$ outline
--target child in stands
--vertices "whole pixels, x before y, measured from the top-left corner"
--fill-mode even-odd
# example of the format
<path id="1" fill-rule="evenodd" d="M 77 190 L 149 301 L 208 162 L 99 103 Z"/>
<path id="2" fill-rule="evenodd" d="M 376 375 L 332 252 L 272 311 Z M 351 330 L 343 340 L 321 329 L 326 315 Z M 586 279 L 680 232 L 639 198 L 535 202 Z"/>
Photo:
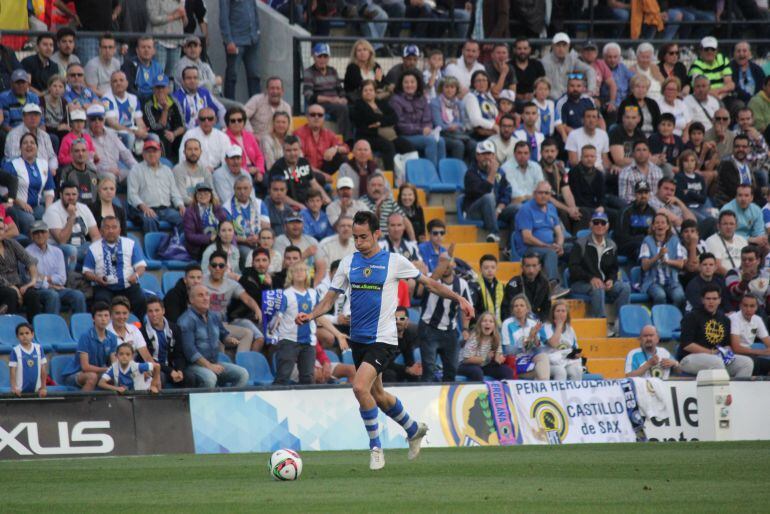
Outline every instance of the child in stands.
<path id="1" fill-rule="evenodd" d="M 34 334 L 32 326 L 28 323 L 22 323 L 16 327 L 16 336 L 19 344 L 14 347 L 11 353 L 9 362 L 11 389 L 12 393 L 19 397 L 23 393 L 36 393 L 42 398 L 47 395 L 46 382 L 48 374 L 46 357 L 40 345 L 33 342 Z"/>

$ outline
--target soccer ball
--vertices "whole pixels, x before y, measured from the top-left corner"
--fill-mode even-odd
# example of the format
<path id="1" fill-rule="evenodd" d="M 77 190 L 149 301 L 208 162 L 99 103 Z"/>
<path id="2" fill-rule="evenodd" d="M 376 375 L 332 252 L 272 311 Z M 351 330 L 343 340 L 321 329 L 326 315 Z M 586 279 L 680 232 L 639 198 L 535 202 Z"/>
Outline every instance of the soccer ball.
<path id="1" fill-rule="evenodd" d="M 298 453 L 289 449 L 281 449 L 274 452 L 269 459 L 268 467 L 270 474 L 275 480 L 286 481 L 291 481 L 296 480 L 300 477 L 302 470 L 302 460 Z"/>

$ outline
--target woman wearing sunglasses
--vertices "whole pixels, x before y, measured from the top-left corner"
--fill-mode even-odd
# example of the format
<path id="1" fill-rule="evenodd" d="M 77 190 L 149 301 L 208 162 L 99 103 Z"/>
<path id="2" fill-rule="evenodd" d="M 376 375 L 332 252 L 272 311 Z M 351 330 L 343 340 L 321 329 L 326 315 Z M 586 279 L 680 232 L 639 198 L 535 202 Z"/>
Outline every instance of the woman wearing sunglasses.
<path id="1" fill-rule="evenodd" d="M 242 163 L 242 168 L 247 171 L 257 184 L 262 183 L 265 172 L 265 160 L 259 144 L 253 134 L 245 129 L 246 117 L 246 113 L 243 108 L 236 106 L 228 109 L 225 114 L 225 122 L 227 127 L 225 133 L 229 138 L 232 145 L 238 146 L 243 150 Z M 264 186 L 261 190 L 266 190 Z"/>
<path id="2" fill-rule="evenodd" d="M 674 78 L 678 79 L 681 86 L 679 93 L 680 98 L 686 97 L 690 92 L 690 79 L 687 73 L 687 69 L 684 64 L 680 61 L 680 52 L 678 43 L 672 41 L 662 45 L 659 50 L 657 55 L 658 61 L 656 66 L 664 81 Z M 665 87 L 664 83 L 661 87 Z"/>

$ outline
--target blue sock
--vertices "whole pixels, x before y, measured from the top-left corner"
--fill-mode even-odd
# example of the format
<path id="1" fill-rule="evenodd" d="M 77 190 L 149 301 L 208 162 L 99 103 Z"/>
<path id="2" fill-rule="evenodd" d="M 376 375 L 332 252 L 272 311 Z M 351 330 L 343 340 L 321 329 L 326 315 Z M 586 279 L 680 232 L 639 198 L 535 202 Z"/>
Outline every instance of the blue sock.
<path id="1" fill-rule="evenodd" d="M 360 413 L 367 431 L 370 441 L 370 449 L 377 447 L 378 448 L 382 448 L 382 446 L 379 438 L 378 421 L 377 422 L 378 414 L 378 408 L 374 406 L 374 408 L 367 410 L 360 409 Z"/>
<path id="2" fill-rule="evenodd" d="M 401 425 L 406 431 L 408 438 L 412 438 L 418 430 L 418 426 L 416 422 L 410 418 L 408 414 L 404 409 L 399 399 L 396 397 L 396 402 L 393 407 L 387 410 L 385 414 Z"/>

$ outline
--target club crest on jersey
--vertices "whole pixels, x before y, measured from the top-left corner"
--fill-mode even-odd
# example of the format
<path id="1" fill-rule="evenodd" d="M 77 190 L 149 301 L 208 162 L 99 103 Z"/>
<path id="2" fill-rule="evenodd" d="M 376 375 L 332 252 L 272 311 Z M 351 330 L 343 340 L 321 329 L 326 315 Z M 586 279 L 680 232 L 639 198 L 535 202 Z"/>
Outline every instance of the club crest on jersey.
<path id="1" fill-rule="evenodd" d="M 34 368 L 35 363 L 34 359 L 28 359 L 27 362 L 28 367 L 32 368 L 33 366 Z"/>
<path id="2" fill-rule="evenodd" d="M 309 310 L 309 304 L 305 302 L 306 303 L 303 303 L 301 307 L 303 311 L 305 311 Z"/>
<path id="3" fill-rule="evenodd" d="M 372 273 L 372 269 L 369 267 L 365 268 L 364 267 L 363 273 L 364 277 L 368 278 L 369 277 L 370 277 Z"/>

